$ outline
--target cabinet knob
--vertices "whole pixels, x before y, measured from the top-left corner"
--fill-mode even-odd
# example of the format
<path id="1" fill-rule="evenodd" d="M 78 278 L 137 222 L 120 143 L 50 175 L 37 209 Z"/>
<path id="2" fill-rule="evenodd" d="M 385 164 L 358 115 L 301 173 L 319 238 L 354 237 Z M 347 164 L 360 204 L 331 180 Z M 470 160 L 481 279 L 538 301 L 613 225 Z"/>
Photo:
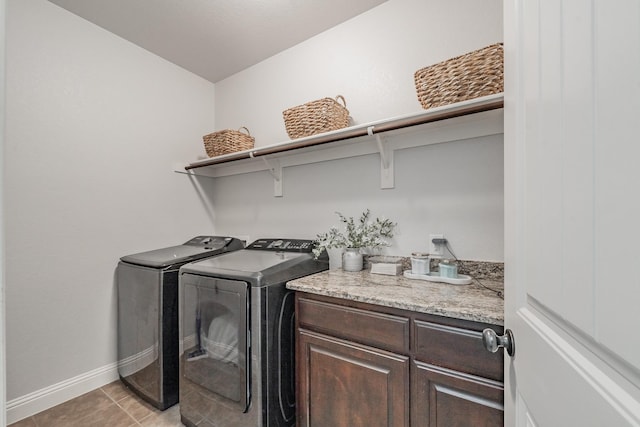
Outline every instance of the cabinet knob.
<path id="1" fill-rule="evenodd" d="M 488 351 L 493 353 L 497 352 L 499 348 L 504 348 L 509 356 L 513 357 L 515 353 L 515 346 L 513 334 L 510 329 L 506 329 L 504 335 L 501 336 L 497 335 L 495 331 L 489 328 L 483 330 L 482 337 L 484 346 Z"/>

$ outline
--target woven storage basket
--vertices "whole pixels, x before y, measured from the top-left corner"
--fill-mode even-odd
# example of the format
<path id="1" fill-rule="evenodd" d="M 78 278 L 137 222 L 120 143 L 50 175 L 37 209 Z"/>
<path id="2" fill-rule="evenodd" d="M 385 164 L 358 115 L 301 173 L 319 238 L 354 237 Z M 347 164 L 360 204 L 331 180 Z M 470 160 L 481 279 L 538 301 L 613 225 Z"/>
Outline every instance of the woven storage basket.
<path id="1" fill-rule="evenodd" d="M 497 43 L 416 71 L 414 77 L 418 98 L 423 108 L 427 109 L 497 93 L 503 92 L 504 82 L 503 47 L 502 43 Z"/>
<path id="2" fill-rule="evenodd" d="M 349 112 L 346 108 L 346 100 L 339 94 L 335 99 L 329 98 L 325 98 L 287 109 L 283 112 L 283 116 L 287 133 L 291 139 L 295 139 L 344 128 L 349 125 Z M 336 101 L 339 99 L 342 100 L 342 105 Z"/>
<path id="3" fill-rule="evenodd" d="M 237 130 L 228 129 L 219 131 L 203 136 L 204 145 L 208 156 L 210 157 L 214 157 L 239 151 L 252 149 L 254 146 L 255 139 L 250 136 L 249 130 L 245 127 L 242 127 Z M 247 133 L 240 132 L 243 128 Z"/>

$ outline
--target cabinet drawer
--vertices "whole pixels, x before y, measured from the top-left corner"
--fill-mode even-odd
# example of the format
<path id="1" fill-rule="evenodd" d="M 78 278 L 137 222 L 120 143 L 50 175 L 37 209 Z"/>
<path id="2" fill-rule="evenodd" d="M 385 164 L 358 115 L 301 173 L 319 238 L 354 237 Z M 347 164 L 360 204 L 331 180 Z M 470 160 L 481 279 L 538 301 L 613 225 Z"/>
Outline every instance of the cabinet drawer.
<path id="1" fill-rule="evenodd" d="M 409 318 L 366 310 L 299 297 L 296 314 L 299 327 L 346 339 L 379 348 L 405 354 L 409 352 Z"/>
<path id="2" fill-rule="evenodd" d="M 503 366 L 503 352 L 491 353 L 486 350 L 482 344 L 482 332 L 418 320 L 414 320 L 415 353 L 416 359 L 435 365 L 452 369 L 500 381 L 504 379 Z"/>

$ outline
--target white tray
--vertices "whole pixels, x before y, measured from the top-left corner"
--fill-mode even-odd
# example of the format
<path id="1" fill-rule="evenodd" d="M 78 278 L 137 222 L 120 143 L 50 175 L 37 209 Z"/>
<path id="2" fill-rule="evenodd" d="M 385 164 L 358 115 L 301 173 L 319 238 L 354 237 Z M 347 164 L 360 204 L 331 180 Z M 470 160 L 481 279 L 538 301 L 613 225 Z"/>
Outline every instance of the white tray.
<path id="1" fill-rule="evenodd" d="M 403 274 L 406 278 L 419 280 L 423 280 L 433 282 L 439 282 L 451 284 L 456 285 L 466 285 L 472 283 L 472 278 L 467 275 L 459 274 L 457 278 L 440 277 L 438 272 L 433 272 L 425 275 L 417 274 L 412 273 L 411 270 L 405 270 Z"/>

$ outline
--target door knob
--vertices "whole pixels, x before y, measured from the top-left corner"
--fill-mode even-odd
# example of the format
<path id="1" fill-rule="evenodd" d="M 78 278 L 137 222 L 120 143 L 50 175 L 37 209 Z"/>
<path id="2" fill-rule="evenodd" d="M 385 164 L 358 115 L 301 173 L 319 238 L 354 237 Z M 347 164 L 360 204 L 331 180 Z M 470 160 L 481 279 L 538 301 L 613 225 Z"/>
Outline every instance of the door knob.
<path id="1" fill-rule="evenodd" d="M 504 335 L 501 336 L 497 335 L 495 331 L 489 328 L 483 330 L 482 335 L 483 343 L 486 349 L 490 352 L 495 353 L 501 347 L 505 349 L 508 355 L 513 357 L 515 350 L 515 345 L 512 331 L 510 329 L 506 329 Z"/>

